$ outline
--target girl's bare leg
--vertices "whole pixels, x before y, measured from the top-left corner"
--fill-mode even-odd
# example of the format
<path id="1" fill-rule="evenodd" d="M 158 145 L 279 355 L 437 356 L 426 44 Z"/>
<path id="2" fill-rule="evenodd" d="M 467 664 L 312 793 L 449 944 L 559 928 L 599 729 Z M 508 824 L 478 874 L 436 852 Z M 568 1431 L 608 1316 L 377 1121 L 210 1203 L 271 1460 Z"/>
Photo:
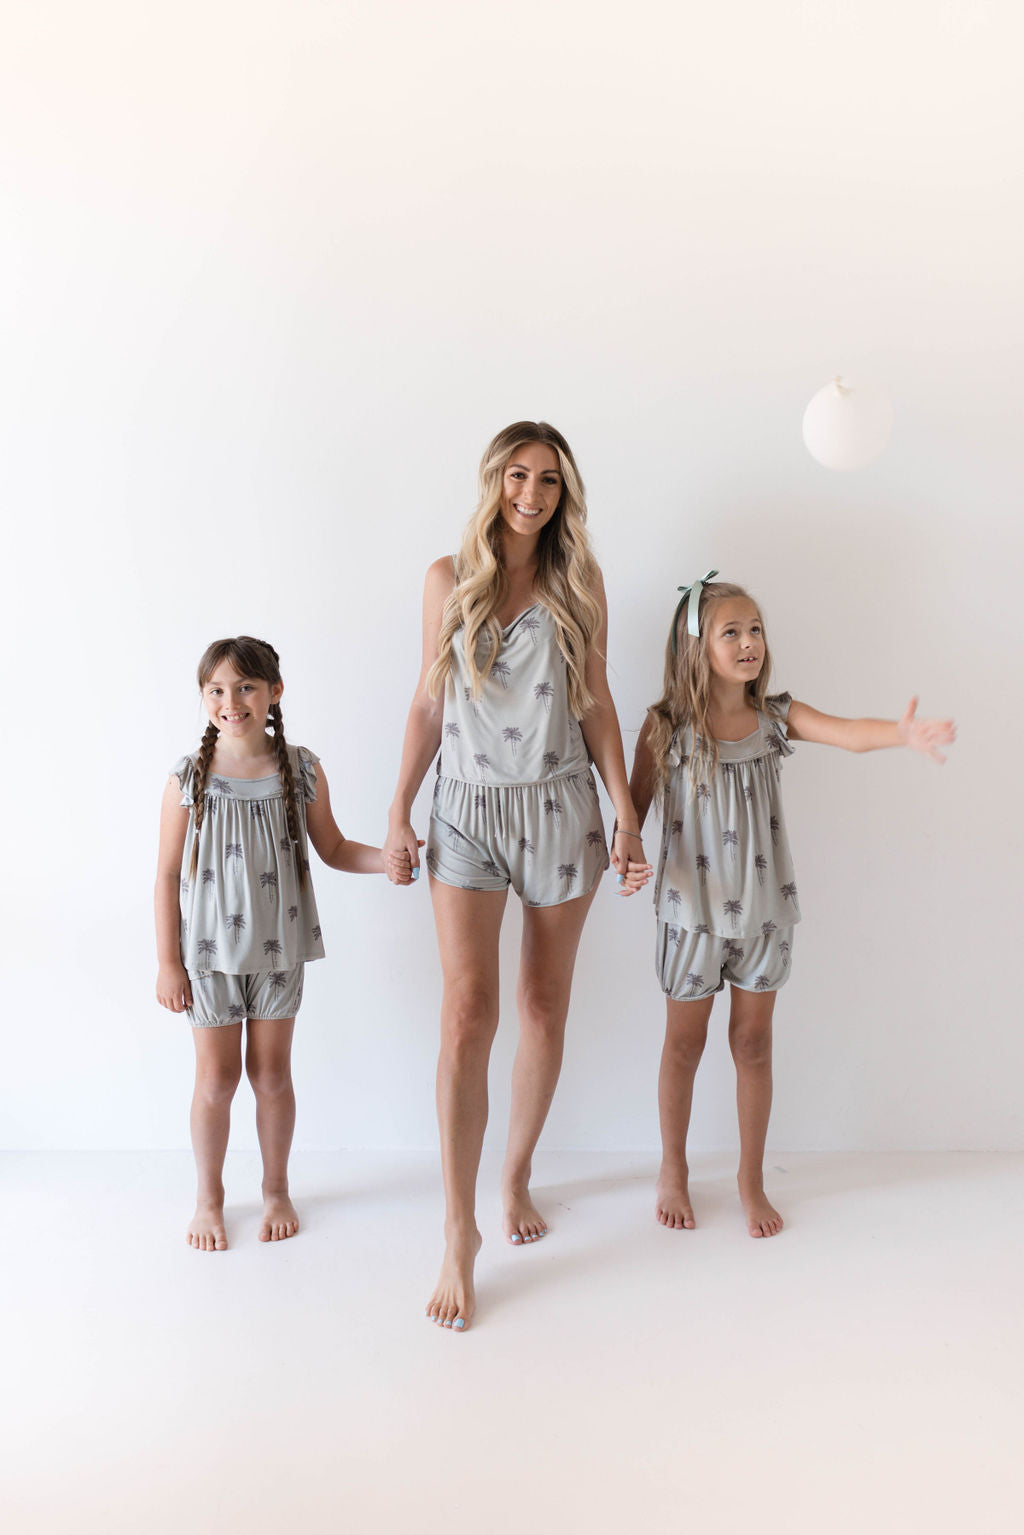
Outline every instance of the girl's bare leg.
<path id="1" fill-rule="evenodd" d="M 476 1180 L 488 1111 L 487 1072 L 490 1052 L 498 1021 L 498 940 L 508 892 L 472 892 L 453 887 L 431 878 L 431 890 L 444 983 L 441 1016 L 441 1039 L 436 1090 L 446 1208 L 445 1221 L 446 1248 L 438 1282 L 427 1306 L 427 1315 L 439 1325 L 461 1330 L 469 1325 L 475 1309 L 473 1271 L 481 1240 L 475 1217 Z"/>
<path id="2" fill-rule="evenodd" d="M 763 1159 L 772 1099 L 772 1018 L 775 1002 L 775 992 L 748 992 L 732 986 L 729 1041 L 737 1071 L 737 1101 L 741 1149 L 738 1184 L 750 1235 L 755 1238 L 773 1236 L 782 1229 L 783 1219 L 765 1197 L 763 1182 Z"/>
<path id="3" fill-rule="evenodd" d="M 516 1245 L 537 1240 L 546 1233 L 546 1224 L 531 1200 L 529 1189 L 533 1153 L 548 1113 L 560 1072 L 575 959 L 583 926 L 598 887 L 587 894 L 553 907 L 523 909 L 523 931 L 517 997 L 521 1035 L 513 1069 L 509 1136 L 502 1176 L 503 1227 L 507 1240 Z"/>
<path id="4" fill-rule="evenodd" d="M 197 1207 L 187 1232 L 187 1240 L 194 1249 L 207 1251 L 224 1250 L 228 1245 L 223 1213 L 224 1201 L 223 1168 L 229 1136 L 231 1103 L 241 1075 L 241 1023 L 217 1027 L 194 1027 L 192 1031 L 196 1054 L 196 1077 L 190 1117 L 191 1138 L 197 1170 Z"/>
<path id="5" fill-rule="evenodd" d="M 263 1165 L 264 1213 L 258 1236 L 260 1241 L 279 1241 L 293 1236 L 299 1230 L 299 1218 L 289 1196 L 288 1161 L 295 1123 L 295 1100 L 291 1074 L 291 1050 L 295 1019 L 250 1019 L 247 1025 L 246 1071 L 256 1099 L 256 1120 Z"/>
<path id="6" fill-rule="evenodd" d="M 667 997 L 666 1034 L 659 1075 L 658 1096 L 663 1155 L 656 1191 L 656 1219 L 670 1229 L 694 1229 L 695 1223 L 688 1188 L 688 1168 L 686 1146 L 691 1110 L 694 1078 L 706 1044 L 708 1024 L 714 1001 L 712 996 L 694 1001 L 676 1001 Z"/>

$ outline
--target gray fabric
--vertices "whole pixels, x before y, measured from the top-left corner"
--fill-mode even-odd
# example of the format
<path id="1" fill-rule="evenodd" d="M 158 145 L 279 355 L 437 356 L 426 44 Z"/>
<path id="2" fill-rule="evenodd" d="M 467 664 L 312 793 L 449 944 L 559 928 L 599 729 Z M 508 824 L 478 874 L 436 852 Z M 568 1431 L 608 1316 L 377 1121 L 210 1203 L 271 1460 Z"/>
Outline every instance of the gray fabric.
<path id="1" fill-rule="evenodd" d="M 556 905 L 589 892 L 609 863 L 594 777 L 589 770 L 538 784 L 481 787 L 454 779 L 437 779 L 425 858 L 430 874 L 444 883 L 467 889 L 502 890 L 511 884 L 525 904 L 533 906 Z"/>
<path id="2" fill-rule="evenodd" d="M 472 699 L 464 649 L 464 630 L 453 636 L 451 671 L 445 691 L 443 734 L 439 769 L 441 777 L 486 784 L 529 784 L 587 770 L 590 761 L 580 725 L 569 713 L 566 663 L 558 646 L 554 621 L 547 607 L 535 602 L 504 629 L 500 651 L 478 700 Z M 481 646 L 480 662 L 486 652 Z"/>
<path id="3" fill-rule="evenodd" d="M 690 783 L 689 764 L 694 736 L 689 725 L 676 732 L 669 751 L 671 774 L 664 799 L 662 836 L 654 899 L 659 921 L 685 930 L 736 939 L 755 936 L 768 921 L 780 928 L 794 924 L 801 918 L 781 799 L 780 780 L 782 758 L 793 753 L 785 731 L 791 695 L 782 694 L 766 700 L 766 712 L 758 714 L 758 728 L 744 740 L 718 743 L 720 760 L 711 782 Z"/>
<path id="4" fill-rule="evenodd" d="M 269 1020 L 293 1018 L 297 1013 L 302 1001 L 304 965 L 300 964 L 290 969 L 241 975 L 205 972 L 191 977 L 193 1006 L 185 1010 L 193 1027 L 220 1027 L 250 1019 Z"/>
<path id="5" fill-rule="evenodd" d="M 211 774 L 207 780 L 196 880 L 188 880 L 195 829 L 191 813 L 183 853 L 180 893 L 182 963 L 190 974 L 212 971 L 238 975 L 266 971 L 269 964 L 279 972 L 325 955 L 309 867 L 304 806 L 316 800 L 316 756 L 305 748 L 288 746 L 300 822 L 298 851 L 307 871 L 305 886 L 299 887 L 293 847 L 289 836 L 283 791 L 279 774 L 255 780 L 230 779 Z M 196 756 L 192 753 L 173 767 L 183 792 L 181 805 L 192 807 Z"/>
<path id="6" fill-rule="evenodd" d="M 776 991 L 789 979 L 793 938 L 793 926 L 782 927 L 742 940 L 688 932 L 670 924 L 658 922 L 656 942 L 656 969 L 662 990 L 674 1000 L 700 1000 L 723 990 L 726 980 L 745 991 Z"/>

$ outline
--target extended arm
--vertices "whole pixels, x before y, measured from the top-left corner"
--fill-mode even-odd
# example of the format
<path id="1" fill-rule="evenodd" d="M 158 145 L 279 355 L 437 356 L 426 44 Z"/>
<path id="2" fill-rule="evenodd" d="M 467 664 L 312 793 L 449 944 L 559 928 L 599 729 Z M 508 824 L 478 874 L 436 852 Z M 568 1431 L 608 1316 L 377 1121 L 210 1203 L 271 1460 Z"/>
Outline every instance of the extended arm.
<path id="1" fill-rule="evenodd" d="M 364 844 L 346 839 L 336 824 L 331 807 L 329 788 L 321 763 L 316 770 L 316 800 L 306 806 L 307 828 L 310 840 L 321 860 L 330 867 L 345 872 L 365 874 L 384 872 L 383 851 L 378 847 Z M 407 877 L 402 883 L 411 882 Z"/>
<path id="2" fill-rule="evenodd" d="M 957 737 L 953 720 L 919 719 L 916 714 L 918 699 L 913 697 L 899 722 L 869 718 L 849 719 L 827 715 L 806 704 L 794 700 L 788 712 L 788 734 L 794 739 L 839 747 L 854 752 L 863 752 L 893 747 L 908 747 L 930 757 L 941 765 L 946 759 L 937 747 L 952 744 Z"/>
<path id="3" fill-rule="evenodd" d="M 587 746 L 615 809 L 617 829 L 612 839 L 611 862 L 624 881 L 622 893 L 629 896 L 648 882 L 652 871 L 645 857 L 639 833 L 640 827 L 627 780 L 620 727 L 606 676 L 607 608 L 603 582 L 599 574 L 595 594 L 602 611 L 601 627 L 588 653 L 585 676 L 587 685 L 595 700 L 581 724 Z"/>
<path id="4" fill-rule="evenodd" d="M 179 1013 L 193 1003 L 189 979 L 181 960 L 180 936 L 179 885 L 181 878 L 181 865 L 189 817 L 188 810 L 180 804 L 182 791 L 176 776 L 172 775 L 165 788 L 161 808 L 158 868 L 155 889 L 155 910 L 158 968 L 156 992 L 158 1003 L 169 1010 Z"/>
<path id="5" fill-rule="evenodd" d="M 637 815 L 640 828 L 644 826 L 654 795 L 654 762 L 649 743 L 650 733 L 650 714 L 645 719 L 637 741 L 632 772 L 630 780 L 630 792 Z"/>
<path id="6" fill-rule="evenodd" d="M 427 676 L 436 658 L 444 604 L 454 587 L 454 576 L 450 559 L 442 558 L 428 568 L 424 592 L 423 607 L 421 672 L 409 713 L 397 786 L 389 813 L 388 830 L 383 849 L 387 876 L 393 883 L 408 884 L 419 867 L 418 849 L 422 844 L 417 838 L 410 821 L 412 805 L 431 761 L 440 748 L 444 700 L 430 698 L 426 685 Z"/>

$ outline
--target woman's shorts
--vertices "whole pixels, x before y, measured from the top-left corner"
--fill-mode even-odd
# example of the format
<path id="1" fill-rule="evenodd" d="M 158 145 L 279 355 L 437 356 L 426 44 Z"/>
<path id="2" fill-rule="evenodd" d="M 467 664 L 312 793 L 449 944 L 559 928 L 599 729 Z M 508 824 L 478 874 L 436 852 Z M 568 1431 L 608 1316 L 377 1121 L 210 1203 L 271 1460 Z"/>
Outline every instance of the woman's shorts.
<path id="1" fill-rule="evenodd" d="M 425 858 L 431 876 L 446 884 L 469 890 L 502 891 L 511 886 L 527 906 L 554 906 L 588 893 L 608 866 L 609 859 L 593 774 L 586 771 L 525 785 L 487 785 L 439 777 L 436 783 Z"/>
<path id="2" fill-rule="evenodd" d="M 755 936 L 734 939 L 688 931 L 659 921 L 656 942 L 656 968 L 663 991 L 674 1000 L 701 1000 L 723 990 L 726 981 L 743 990 L 759 992 L 780 990 L 789 976 L 793 937 L 793 926 L 777 927 L 770 923 L 764 925 L 772 930 Z"/>
<path id="3" fill-rule="evenodd" d="M 228 974 L 220 972 L 201 972 L 190 975 L 193 1005 L 185 1010 L 193 1027 L 220 1027 L 250 1019 L 267 1020 L 292 1018 L 297 1014 L 302 1000 L 304 962 L 290 969 L 244 974 Z"/>

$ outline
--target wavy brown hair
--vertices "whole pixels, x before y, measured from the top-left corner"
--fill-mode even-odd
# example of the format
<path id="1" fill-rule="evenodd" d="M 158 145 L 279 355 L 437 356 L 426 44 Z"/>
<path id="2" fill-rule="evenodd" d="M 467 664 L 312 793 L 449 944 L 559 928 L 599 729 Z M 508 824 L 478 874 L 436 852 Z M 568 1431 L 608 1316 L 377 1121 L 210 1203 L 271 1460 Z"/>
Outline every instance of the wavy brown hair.
<path id="1" fill-rule="evenodd" d="M 218 665 L 227 660 L 241 677 L 266 681 L 272 686 L 282 683 L 278 652 L 268 643 L 248 635 L 215 641 L 204 652 L 197 669 L 197 679 L 201 695 Z M 300 823 L 293 772 L 287 750 L 280 704 L 272 703 L 266 723 L 272 727 L 278 767 L 283 786 L 288 829 L 300 888 L 305 886 L 306 861 L 300 841 Z M 212 720 L 206 727 L 197 756 L 193 795 L 195 829 L 189 871 L 189 879 L 194 881 L 198 870 L 199 832 L 205 815 L 206 784 L 219 732 Z"/>
<path id="2" fill-rule="evenodd" d="M 437 698 L 450 675 L 452 642 L 457 631 L 463 628 L 466 661 L 473 695 L 477 699 L 501 647 L 502 631 L 496 616 L 508 592 L 508 582 L 503 559 L 501 502 L 505 469 L 518 449 L 535 442 L 551 447 L 558 457 L 563 488 L 555 515 L 540 532 L 534 591 L 554 619 L 558 644 L 568 668 L 568 704 L 575 718 L 582 718 L 595 700 L 585 684 L 585 661 L 602 623 L 601 607 L 593 593 L 598 574 L 586 528 L 587 512 L 584 486 L 569 445 L 560 432 L 546 422 L 519 421 L 499 432 L 484 452 L 479 471 L 479 504 L 465 531 L 456 563 L 456 585 L 444 606 L 436 659 L 426 679 L 430 696 Z"/>
<path id="3" fill-rule="evenodd" d="M 709 781 L 718 766 L 718 745 L 709 727 L 712 673 L 707 645 L 708 616 L 711 605 L 725 598 L 739 598 L 751 601 L 758 610 L 764 644 L 764 659 L 757 677 L 744 686 L 753 707 L 763 711 L 770 678 L 772 663 L 760 607 L 744 588 L 728 582 L 713 582 L 702 585 L 698 607 L 699 637 L 689 635 L 688 616 L 692 593 L 683 601 L 667 640 L 663 695 L 649 710 L 650 731 L 648 741 L 654 764 L 654 786 L 657 797 L 663 794 L 670 775 L 669 754 L 674 736 L 689 723 L 695 740 L 689 766 L 690 791 L 701 781 Z"/>

